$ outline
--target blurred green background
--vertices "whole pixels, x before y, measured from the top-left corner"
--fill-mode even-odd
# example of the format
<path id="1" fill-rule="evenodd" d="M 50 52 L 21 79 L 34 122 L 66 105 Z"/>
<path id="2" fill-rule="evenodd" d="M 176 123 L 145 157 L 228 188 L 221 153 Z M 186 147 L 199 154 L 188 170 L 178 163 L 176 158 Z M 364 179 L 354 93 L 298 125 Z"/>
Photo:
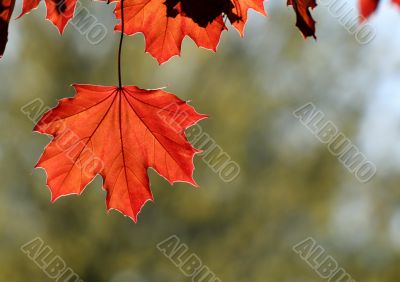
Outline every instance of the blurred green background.
<path id="1" fill-rule="evenodd" d="M 10 44 L 0 65 L 0 176 L 0 281 L 51 281 L 20 249 L 21 245 L 39 236 L 85 281 L 135 282 L 166 281 L 191 281 L 155 247 L 160 242 L 175 233 L 222 281 L 289 282 L 323 281 L 292 249 L 293 245 L 311 236 L 358 282 L 399 281 L 400 275 L 400 146 L 400 52 L 400 14 L 386 3 L 370 22 L 376 31 L 377 37 L 367 45 L 360 45 L 324 7 L 316 10 L 318 40 L 303 40 L 295 25 L 294 12 L 281 1 L 267 4 L 268 18 L 253 14 L 243 41 L 233 29 L 224 33 L 217 54 L 196 48 L 190 40 L 185 41 L 181 58 L 175 58 L 160 67 L 150 55 L 144 53 L 144 44 L 142 35 L 126 38 L 123 55 L 124 83 L 145 88 L 157 88 L 167 86 L 167 90 L 190 102 L 199 112 L 208 114 L 210 118 L 201 122 L 201 126 L 241 168 L 240 176 L 232 183 L 224 183 L 207 165 L 199 155 L 196 159 L 195 178 L 201 188 L 196 189 L 187 184 L 176 184 L 172 187 L 154 172 L 150 173 L 155 202 L 146 204 L 139 216 L 138 224 L 114 211 L 107 214 L 105 210 L 105 196 L 99 177 L 87 187 L 83 195 L 64 197 L 51 205 L 44 171 L 32 169 L 49 139 L 45 136 L 32 133 L 33 124 L 19 109 L 36 98 L 42 99 L 46 105 L 53 107 L 60 98 L 73 96 L 72 83 L 117 84 L 116 57 L 118 34 L 113 34 L 112 8 L 102 4 L 87 2 L 83 3 L 107 27 L 108 33 L 104 41 L 94 46 L 72 26 L 68 27 L 64 36 L 60 37 L 49 22 L 43 20 L 45 14 L 44 7 L 11 24 Z M 342 165 L 292 114 L 294 110 L 311 101 L 349 137 L 378 168 L 376 176 L 367 184 L 361 184 Z"/>

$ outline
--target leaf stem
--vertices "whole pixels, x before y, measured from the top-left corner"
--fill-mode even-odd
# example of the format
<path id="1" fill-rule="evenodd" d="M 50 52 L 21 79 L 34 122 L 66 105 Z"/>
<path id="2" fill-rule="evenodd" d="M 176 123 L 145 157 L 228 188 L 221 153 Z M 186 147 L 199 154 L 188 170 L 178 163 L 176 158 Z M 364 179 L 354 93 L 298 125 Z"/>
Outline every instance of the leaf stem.
<path id="1" fill-rule="evenodd" d="M 122 89 L 122 78 L 121 63 L 121 59 L 122 49 L 124 34 L 124 0 L 120 0 L 121 2 L 120 8 L 121 10 L 121 33 L 119 45 L 118 56 L 118 75 L 119 85 L 119 89 Z"/>

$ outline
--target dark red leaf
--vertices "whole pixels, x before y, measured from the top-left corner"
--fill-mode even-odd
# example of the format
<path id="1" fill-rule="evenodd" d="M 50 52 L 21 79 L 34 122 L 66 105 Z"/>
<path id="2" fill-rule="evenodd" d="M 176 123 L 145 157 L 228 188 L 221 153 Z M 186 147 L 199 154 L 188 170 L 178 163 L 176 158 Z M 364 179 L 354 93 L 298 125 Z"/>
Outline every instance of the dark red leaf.
<path id="1" fill-rule="evenodd" d="M 317 5 L 315 0 L 288 0 L 286 5 L 290 5 L 294 8 L 296 15 L 296 25 L 300 30 L 304 37 L 308 37 L 311 36 L 315 38 L 316 38 L 315 33 L 315 22 L 311 15 L 310 10 L 311 9 L 315 8 Z"/>
<path id="2" fill-rule="evenodd" d="M 0 0 L 0 58 L 3 56 L 8 39 L 8 32 L 9 24 L 13 11 L 15 4 L 15 0 Z"/>

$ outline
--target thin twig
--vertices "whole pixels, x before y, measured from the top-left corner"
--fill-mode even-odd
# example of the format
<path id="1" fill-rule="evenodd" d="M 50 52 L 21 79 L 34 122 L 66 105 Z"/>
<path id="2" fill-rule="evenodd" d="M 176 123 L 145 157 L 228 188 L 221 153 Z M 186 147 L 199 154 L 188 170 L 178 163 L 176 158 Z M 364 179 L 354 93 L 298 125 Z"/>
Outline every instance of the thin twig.
<path id="1" fill-rule="evenodd" d="M 124 34 L 124 0 L 120 0 L 121 2 L 120 8 L 121 10 L 121 33 L 119 46 L 118 57 L 118 73 L 119 85 L 119 89 L 122 89 L 122 81 L 121 62 L 121 57 L 122 49 Z"/>

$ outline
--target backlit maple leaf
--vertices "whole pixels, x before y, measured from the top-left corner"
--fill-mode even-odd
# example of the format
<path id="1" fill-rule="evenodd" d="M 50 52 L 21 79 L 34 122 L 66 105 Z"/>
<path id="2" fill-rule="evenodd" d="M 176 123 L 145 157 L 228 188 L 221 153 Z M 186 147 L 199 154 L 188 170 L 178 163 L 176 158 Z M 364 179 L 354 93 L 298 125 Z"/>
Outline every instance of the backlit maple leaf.
<path id="1" fill-rule="evenodd" d="M 171 17 L 167 17 L 167 7 L 163 4 L 164 0 L 124 0 L 125 32 L 125 34 L 131 35 L 142 32 L 146 41 L 146 51 L 156 58 L 160 64 L 165 62 L 175 55 L 180 54 L 182 41 L 186 35 L 192 38 L 197 45 L 215 51 L 217 47 L 221 34 L 225 27 L 221 16 L 216 19 L 213 23 L 204 28 L 200 27 L 189 18 L 178 15 L 175 18 Z M 121 18 L 120 6 L 119 2 L 115 10 L 117 18 Z M 117 31 L 121 29 L 121 24 L 116 27 Z"/>
<path id="2" fill-rule="evenodd" d="M 138 213 L 146 202 L 153 199 L 149 184 L 147 170 L 150 166 L 171 183 L 181 181 L 196 185 L 192 176 L 194 168 L 193 157 L 199 151 L 192 147 L 185 135 L 184 130 L 207 116 L 199 114 L 189 105 L 172 94 L 159 90 L 145 90 L 132 86 L 119 87 L 111 86 L 74 85 L 77 93 L 74 98 L 62 99 L 57 107 L 46 113 L 40 120 L 34 130 L 41 133 L 52 135 L 54 138 L 45 150 L 36 167 L 44 168 L 47 173 L 47 184 L 51 191 L 53 201 L 64 195 L 80 194 L 91 180 L 99 173 L 104 179 L 103 187 L 107 191 L 106 204 L 108 209 L 115 209 L 130 217 L 136 222 Z"/>
<path id="3" fill-rule="evenodd" d="M 124 0 L 125 34 L 132 35 L 138 33 L 143 33 L 146 41 L 146 51 L 156 58 L 160 64 L 165 62 L 173 56 L 180 54 L 183 39 L 187 36 L 191 38 L 198 46 L 211 50 L 216 51 L 221 35 L 222 31 L 226 29 L 223 19 L 223 15 L 227 16 L 242 35 L 244 27 L 247 20 L 247 13 L 250 8 L 254 9 L 259 12 L 265 14 L 263 6 L 263 0 L 242 0 L 228 1 L 224 0 L 204 1 L 148 0 Z M 121 20 L 120 1 L 114 10 L 117 18 Z M 121 31 L 121 23 L 115 28 Z"/>

